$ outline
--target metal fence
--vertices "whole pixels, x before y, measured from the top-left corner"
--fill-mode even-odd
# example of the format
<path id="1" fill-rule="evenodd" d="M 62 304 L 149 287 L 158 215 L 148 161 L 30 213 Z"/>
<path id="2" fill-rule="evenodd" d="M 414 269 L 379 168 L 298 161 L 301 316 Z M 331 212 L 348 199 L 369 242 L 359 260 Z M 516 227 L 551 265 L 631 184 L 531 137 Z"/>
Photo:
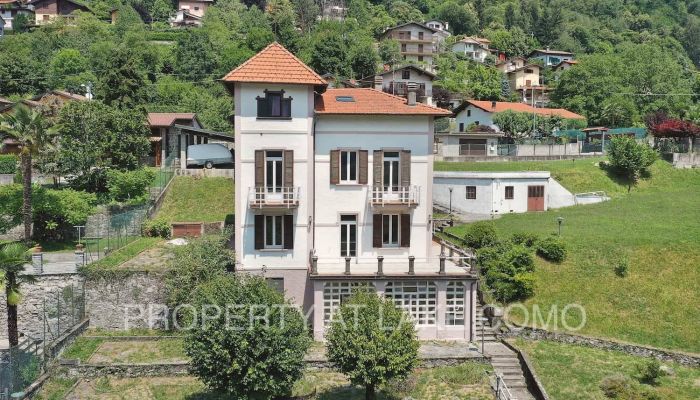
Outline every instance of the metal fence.
<path id="1" fill-rule="evenodd" d="M 26 330 L 20 340 L 19 345 L 0 351 L 0 400 L 22 397 L 13 397 L 13 394 L 20 392 L 34 381 L 44 370 L 53 352 L 48 347 L 82 321 L 85 317 L 85 291 L 83 285 L 71 284 L 72 285 L 54 289 L 46 293 L 37 308 L 41 324 L 33 329 Z"/>

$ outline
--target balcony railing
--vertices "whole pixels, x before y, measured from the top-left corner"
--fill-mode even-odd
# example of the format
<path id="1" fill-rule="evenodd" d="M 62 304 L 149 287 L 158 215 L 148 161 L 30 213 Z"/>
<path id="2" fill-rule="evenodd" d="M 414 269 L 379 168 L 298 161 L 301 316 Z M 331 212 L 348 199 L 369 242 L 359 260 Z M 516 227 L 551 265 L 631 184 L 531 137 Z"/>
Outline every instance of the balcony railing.
<path id="1" fill-rule="evenodd" d="M 255 208 L 297 208 L 299 203 L 300 188 L 298 187 L 249 187 L 249 199 L 250 207 Z"/>
<path id="2" fill-rule="evenodd" d="M 420 186 L 410 185 L 412 186 L 395 186 L 391 187 L 383 186 L 373 186 L 371 194 L 371 204 L 376 206 L 395 205 L 415 206 L 419 203 L 420 193 Z"/>
<path id="3" fill-rule="evenodd" d="M 403 97 L 407 96 L 408 92 L 408 82 L 390 82 L 388 86 L 384 87 L 383 91 L 387 93 L 392 94 Z M 416 89 L 416 93 L 419 98 L 432 95 L 432 93 L 426 91 L 425 83 L 416 83 L 417 87 Z"/>

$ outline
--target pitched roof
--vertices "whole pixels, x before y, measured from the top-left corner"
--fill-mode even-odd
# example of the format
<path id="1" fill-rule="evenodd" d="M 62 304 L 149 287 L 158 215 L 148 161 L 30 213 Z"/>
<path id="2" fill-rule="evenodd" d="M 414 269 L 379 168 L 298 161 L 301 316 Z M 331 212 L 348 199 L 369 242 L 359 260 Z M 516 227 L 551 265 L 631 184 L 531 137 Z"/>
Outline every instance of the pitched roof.
<path id="1" fill-rule="evenodd" d="M 89 100 L 85 96 L 78 94 L 65 91 L 57 90 L 53 90 L 53 91 L 43 95 L 39 96 L 39 98 L 40 98 L 48 94 L 53 94 L 69 98 L 75 100 Z"/>
<path id="2" fill-rule="evenodd" d="M 434 107 L 419 103 L 413 106 L 409 106 L 406 99 L 379 91 L 371 88 L 340 88 L 336 89 L 330 89 L 318 96 L 315 106 L 316 114 L 374 115 L 420 115 L 447 116 L 452 113 L 440 108 Z"/>
<path id="3" fill-rule="evenodd" d="M 566 119 L 585 119 L 585 117 L 562 108 L 536 108 L 524 103 L 508 102 L 495 102 L 489 101 L 467 100 L 454 109 L 454 114 L 457 114 L 471 105 L 491 113 L 495 113 L 507 111 L 534 113 L 540 115 L 547 115 L 549 116 L 556 115 Z"/>
<path id="4" fill-rule="evenodd" d="M 394 69 L 388 69 L 381 72 L 377 75 L 383 75 L 391 73 L 405 69 L 412 69 L 422 74 L 424 74 L 431 77 L 431 78 L 435 78 L 436 76 L 435 74 L 420 67 L 412 64 L 402 66 L 393 68 Z"/>
<path id="5" fill-rule="evenodd" d="M 578 64 L 578 61 L 574 60 L 562 60 L 562 61 L 555 65 L 553 68 L 558 68 L 563 65 L 566 64 L 574 65 Z"/>
<path id="6" fill-rule="evenodd" d="M 278 83 L 320 85 L 326 86 L 327 82 L 308 66 L 277 42 L 274 42 L 239 66 L 227 74 L 222 80 L 225 82 L 247 82 L 270 83 Z"/>
<path id="7" fill-rule="evenodd" d="M 430 31 L 434 33 L 440 32 L 440 30 L 426 26 L 426 25 L 416 22 L 407 22 L 393 27 L 387 28 L 383 33 L 383 35 L 390 31 L 410 25 L 415 25 Z"/>
<path id="8" fill-rule="evenodd" d="M 154 127 L 168 127 L 174 124 L 175 120 L 192 120 L 196 119 L 196 113 L 148 113 L 147 117 L 149 126 Z"/>
<path id="9" fill-rule="evenodd" d="M 564 51 L 553 50 L 547 49 L 536 49 L 530 53 L 530 56 L 537 53 L 547 54 L 554 55 L 573 55 L 573 53 Z"/>

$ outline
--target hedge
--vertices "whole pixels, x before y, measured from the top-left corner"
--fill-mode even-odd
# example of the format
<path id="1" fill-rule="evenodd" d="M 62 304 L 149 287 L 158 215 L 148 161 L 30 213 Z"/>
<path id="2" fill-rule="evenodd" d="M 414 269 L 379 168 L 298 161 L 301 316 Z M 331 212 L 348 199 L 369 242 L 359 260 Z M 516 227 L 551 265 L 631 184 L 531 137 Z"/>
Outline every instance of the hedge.
<path id="1" fill-rule="evenodd" d="M 15 174 L 17 169 L 18 161 L 18 157 L 9 153 L 8 155 L 0 155 L 0 174 Z"/>

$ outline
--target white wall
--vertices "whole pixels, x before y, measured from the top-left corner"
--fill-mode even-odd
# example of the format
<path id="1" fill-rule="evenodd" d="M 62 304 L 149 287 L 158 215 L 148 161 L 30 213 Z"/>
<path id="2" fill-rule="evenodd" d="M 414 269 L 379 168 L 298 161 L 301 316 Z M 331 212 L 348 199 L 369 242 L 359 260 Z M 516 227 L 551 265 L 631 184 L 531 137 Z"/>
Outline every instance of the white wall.
<path id="1" fill-rule="evenodd" d="M 492 119 L 493 113 L 485 111 L 482 109 L 477 107 L 470 105 L 455 116 L 456 128 L 458 131 L 460 123 L 464 123 L 464 127 L 465 131 L 467 130 L 469 125 L 478 121 L 480 125 L 485 125 L 499 131 L 499 128 L 494 124 Z M 469 110 L 471 110 L 471 116 L 467 116 Z"/>
<path id="2" fill-rule="evenodd" d="M 459 140 L 463 138 L 469 139 L 462 135 L 456 135 L 452 136 L 448 135 L 444 135 L 439 137 L 442 141 L 442 145 L 440 147 L 441 151 L 440 155 L 443 157 L 456 157 L 460 156 L 460 145 Z M 498 155 L 498 138 L 486 138 L 486 142 L 487 156 L 494 156 Z M 478 137 L 474 139 L 485 139 Z"/>
<path id="3" fill-rule="evenodd" d="M 549 178 L 549 187 L 547 193 L 547 197 L 548 207 L 554 209 L 576 205 L 575 196 L 565 188 L 557 181 L 553 178 Z"/>
<path id="4" fill-rule="evenodd" d="M 255 268 L 264 266 L 269 269 L 280 268 L 307 268 L 311 241 L 309 219 L 312 215 L 311 201 L 313 194 L 311 159 L 312 155 L 313 101 L 313 86 L 302 85 L 260 84 L 236 84 L 234 92 L 236 113 L 235 117 L 236 199 L 236 225 L 235 246 L 239 261 L 245 268 Z M 294 250 L 254 250 L 254 215 L 261 212 L 251 209 L 248 204 L 249 189 L 255 185 L 255 165 L 254 160 L 255 150 L 294 150 L 294 186 L 300 188 L 301 196 L 298 208 L 286 210 L 270 211 L 265 210 L 264 214 L 294 214 Z M 263 89 L 277 91 L 281 89 L 285 90 L 284 96 L 293 98 L 291 108 L 291 120 L 258 120 L 256 96 L 264 96 Z"/>
<path id="5" fill-rule="evenodd" d="M 339 224 L 340 214 L 358 214 L 358 262 L 376 262 L 377 255 L 405 258 L 413 254 L 417 259 L 430 257 L 431 228 L 428 223 L 432 210 L 432 126 L 431 117 L 418 116 L 321 116 L 317 118 L 315 152 L 316 156 L 315 187 L 316 198 L 315 211 L 315 247 L 320 263 L 340 260 L 340 233 Z M 411 185 L 420 186 L 420 198 L 418 206 L 413 208 L 397 207 L 393 211 L 411 214 L 411 233 L 410 248 L 372 248 L 372 217 L 375 212 L 382 213 L 369 204 L 373 179 L 373 150 L 392 150 L 404 149 L 411 150 Z M 368 150 L 368 185 L 330 185 L 330 150 L 343 149 Z"/>

